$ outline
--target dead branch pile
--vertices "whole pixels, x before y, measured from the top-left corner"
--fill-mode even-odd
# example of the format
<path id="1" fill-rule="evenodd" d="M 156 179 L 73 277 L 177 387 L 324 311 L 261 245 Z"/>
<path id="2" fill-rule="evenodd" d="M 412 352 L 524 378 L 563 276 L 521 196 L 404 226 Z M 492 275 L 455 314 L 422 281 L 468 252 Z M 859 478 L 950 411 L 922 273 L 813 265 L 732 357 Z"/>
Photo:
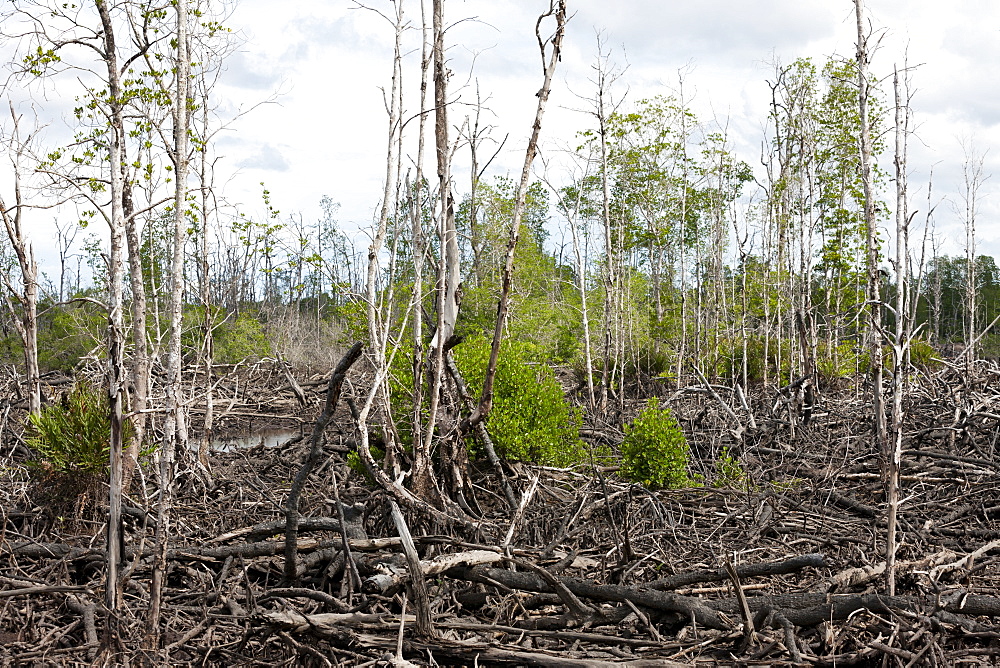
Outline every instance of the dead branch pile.
<path id="1" fill-rule="evenodd" d="M 286 498 L 310 447 L 307 443 L 216 454 L 211 484 L 191 472 L 181 476 L 177 539 L 170 549 L 162 648 L 143 649 L 155 499 L 128 503 L 126 610 L 114 618 L 102 607 L 103 533 L 100 516 L 54 517 L 34 502 L 32 484 L 20 466 L 5 467 L 0 567 L 0 654 L 5 666 L 145 662 L 179 665 L 363 665 L 660 666 L 683 665 L 995 665 L 1000 657 L 1000 468 L 995 451 L 1000 430 L 1000 370 L 983 365 L 972 378 L 949 368 L 915 379 L 909 395 L 896 596 L 883 596 L 885 503 L 879 454 L 874 450 L 865 398 L 853 392 L 824 392 L 807 422 L 771 391 L 745 401 L 726 387 L 698 384 L 680 391 L 662 388 L 661 396 L 682 420 L 703 487 L 653 492 L 625 483 L 608 470 L 557 470 L 517 465 L 521 512 L 503 513 L 502 493 L 489 475 L 478 478 L 474 492 L 483 516 L 473 529 L 428 524 L 415 516 L 403 517 L 385 492 L 375 491 L 345 463 L 353 432 L 347 412 L 339 410 L 328 433 L 328 446 L 302 487 L 293 577 L 285 569 Z M 588 439 L 615 444 L 620 424 L 638 404 L 587 425 Z M 718 475 L 724 452 L 740 463 Z"/>

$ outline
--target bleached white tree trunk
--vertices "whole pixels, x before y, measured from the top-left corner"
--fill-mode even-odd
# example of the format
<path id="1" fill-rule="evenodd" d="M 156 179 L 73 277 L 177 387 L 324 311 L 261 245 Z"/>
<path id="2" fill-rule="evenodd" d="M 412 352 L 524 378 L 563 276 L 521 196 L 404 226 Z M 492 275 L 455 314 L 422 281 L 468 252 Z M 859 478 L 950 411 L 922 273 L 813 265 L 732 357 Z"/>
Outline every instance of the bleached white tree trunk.
<path id="1" fill-rule="evenodd" d="M 977 357 L 978 324 L 977 319 L 977 248 L 976 229 L 979 193 L 983 184 L 988 177 L 984 175 L 985 154 L 978 151 L 971 140 L 963 141 L 964 156 L 962 189 L 961 194 L 964 206 L 964 218 L 966 237 L 965 249 L 966 259 L 965 294 L 966 327 L 965 338 L 966 347 L 964 356 L 967 373 L 971 372 L 971 365 Z"/>
<path id="2" fill-rule="evenodd" d="M 909 225 L 911 218 L 908 212 L 907 193 L 907 139 L 910 115 L 909 100 L 904 98 L 898 70 L 894 74 L 895 124 L 895 153 L 896 211 L 895 215 L 896 237 L 895 272 L 896 290 L 893 353 L 892 402 L 890 415 L 889 434 L 891 451 L 888 464 L 887 494 L 888 508 L 886 543 L 886 589 L 889 596 L 895 595 L 898 516 L 900 501 L 900 470 L 905 420 L 903 401 L 908 374 L 910 342 L 912 337 L 909 248 Z"/>
<path id="3" fill-rule="evenodd" d="M 13 131 L 8 149 L 13 160 L 14 188 L 13 206 L 9 207 L 4 199 L 0 196 L 0 211 L 7 236 L 16 257 L 21 276 L 21 290 L 19 291 L 5 278 L 7 293 L 5 300 L 10 308 L 24 348 L 25 371 L 29 413 L 34 414 L 40 412 L 40 377 L 38 361 L 38 332 L 37 311 L 39 291 L 38 280 L 38 268 L 32 244 L 26 235 L 23 216 L 25 205 L 22 197 L 21 164 L 22 147 L 19 126 L 19 119 L 12 106 L 10 110 L 13 127 Z M 20 302 L 21 310 L 19 316 L 14 311 L 12 300 Z"/>
<path id="4" fill-rule="evenodd" d="M 184 252 L 187 222 L 187 183 L 189 160 L 190 97 L 189 92 L 190 64 L 187 0 L 175 0 L 176 22 L 176 45 L 172 145 L 170 149 L 174 170 L 173 239 L 170 284 L 170 324 L 166 370 L 166 415 L 159 470 L 159 496 L 156 533 L 156 554 L 150 591 L 150 606 L 148 624 L 150 639 L 159 638 L 163 583 L 166 573 L 166 552 L 171 531 L 170 522 L 173 500 L 173 482 L 177 450 L 187 445 L 187 430 L 182 389 L 182 347 L 181 343 L 184 287 Z"/>
<path id="5" fill-rule="evenodd" d="M 872 381 L 872 402 L 876 442 L 883 457 L 888 458 L 888 438 L 883 389 L 883 343 L 884 339 L 882 327 L 881 279 L 878 265 L 881 251 L 875 215 L 875 199 L 872 162 L 872 141 L 869 114 L 869 66 L 868 37 L 865 27 L 864 0 L 855 0 L 857 39 L 856 63 L 858 71 L 860 136 L 860 162 L 864 196 L 864 218 L 866 229 L 867 281 L 867 328 L 870 374 Z"/>

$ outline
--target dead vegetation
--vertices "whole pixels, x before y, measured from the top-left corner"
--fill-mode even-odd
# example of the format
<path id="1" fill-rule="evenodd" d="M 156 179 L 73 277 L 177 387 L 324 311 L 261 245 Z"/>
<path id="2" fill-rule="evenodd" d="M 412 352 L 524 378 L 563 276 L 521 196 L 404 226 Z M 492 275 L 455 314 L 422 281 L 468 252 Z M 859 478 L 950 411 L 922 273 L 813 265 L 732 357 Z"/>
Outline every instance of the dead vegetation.
<path id="1" fill-rule="evenodd" d="M 110 616 L 104 607 L 104 510 L 56 518 L 43 506 L 18 462 L 24 455 L 17 443 L 4 444 L 3 529 L 0 545 L 0 657 L 5 665 L 508 665 L 513 666 L 832 665 L 942 666 L 995 665 L 1000 658 L 1000 470 L 995 450 L 1000 429 L 1000 369 L 983 363 L 971 377 L 947 366 L 912 379 L 902 474 L 897 595 L 883 596 L 886 498 L 865 397 L 853 390 L 824 391 L 807 422 L 794 403 L 762 390 L 744 402 L 728 388 L 698 382 L 679 391 L 660 387 L 658 392 L 681 419 L 703 486 L 654 492 L 618 480 L 612 469 L 562 470 L 511 464 L 507 472 L 521 504 L 509 513 L 492 472 L 474 475 L 470 498 L 480 516 L 471 527 L 435 523 L 403 507 L 346 465 L 356 432 L 349 411 L 341 404 L 326 431 L 326 445 L 301 485 L 291 573 L 287 566 L 288 497 L 310 453 L 309 430 L 325 394 L 327 378 L 300 383 L 314 411 L 303 424 L 303 437 L 285 445 L 214 453 L 211 477 L 189 469 L 178 476 L 175 538 L 169 546 L 161 650 L 143 650 L 156 499 L 143 496 L 141 479 L 126 504 L 125 595 L 121 616 Z M 229 406 L 230 418 L 257 414 L 256 428 L 290 414 L 297 401 L 282 371 L 263 367 L 243 379 Z M 637 402 L 586 426 L 587 439 L 615 444 L 623 416 L 639 408 Z"/>

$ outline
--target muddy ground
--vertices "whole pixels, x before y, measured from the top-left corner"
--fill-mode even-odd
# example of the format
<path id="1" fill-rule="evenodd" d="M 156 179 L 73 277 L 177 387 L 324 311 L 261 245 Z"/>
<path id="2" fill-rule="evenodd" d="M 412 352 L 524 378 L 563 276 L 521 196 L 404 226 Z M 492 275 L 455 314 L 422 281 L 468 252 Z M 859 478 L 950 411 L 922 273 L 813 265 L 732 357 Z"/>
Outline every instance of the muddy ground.
<path id="1" fill-rule="evenodd" d="M 420 560 L 420 578 L 404 553 L 405 533 L 392 518 L 390 496 L 346 464 L 356 434 L 350 414 L 342 404 L 327 431 L 327 446 L 302 490 L 294 578 L 285 571 L 285 501 L 310 448 L 308 436 L 327 389 L 325 377 L 299 378 L 308 404 L 301 408 L 282 372 L 262 366 L 217 389 L 218 436 L 288 430 L 278 440 L 212 450 L 210 475 L 198 470 L 191 456 L 181 468 L 160 648 L 143 650 L 155 513 L 155 487 L 151 472 L 137 479 L 127 502 L 125 605 L 114 616 L 103 608 L 105 487 L 97 481 L 80 497 L 58 499 L 19 465 L 26 453 L 11 436 L 4 443 L 0 553 L 0 660 L 4 665 L 379 666 L 475 665 L 540 666 L 806 665 L 813 666 L 984 666 L 1000 664 L 1000 374 L 995 366 L 983 364 L 970 376 L 946 365 L 915 377 L 908 399 L 896 592 L 885 596 L 886 499 L 866 398 L 853 388 L 823 388 L 808 421 L 796 404 L 776 391 L 757 388 L 746 401 L 724 386 L 648 387 L 678 414 L 692 448 L 692 473 L 703 477 L 702 486 L 653 492 L 623 481 L 608 467 L 561 470 L 514 464 L 508 469 L 521 509 L 509 509 L 488 466 L 473 466 L 469 503 L 480 516 L 467 526 L 434 522 L 403 503 L 402 514 Z M 613 448 L 622 438 L 621 425 L 645 402 L 628 400 L 586 422 L 586 439 Z M 722 481 L 718 465 L 724 449 L 739 462 Z"/>

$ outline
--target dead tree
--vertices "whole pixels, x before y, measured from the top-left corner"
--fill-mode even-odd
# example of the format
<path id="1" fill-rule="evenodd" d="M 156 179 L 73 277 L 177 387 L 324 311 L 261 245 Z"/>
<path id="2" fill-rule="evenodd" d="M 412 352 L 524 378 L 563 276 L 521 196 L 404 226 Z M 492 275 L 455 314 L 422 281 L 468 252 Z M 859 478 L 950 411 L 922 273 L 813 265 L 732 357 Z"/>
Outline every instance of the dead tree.
<path id="1" fill-rule="evenodd" d="M 900 499 L 900 473 L 905 417 L 903 402 L 908 374 L 909 352 L 912 335 L 912 314 L 910 288 L 911 282 L 909 256 L 909 225 L 913 216 L 907 212 L 907 140 L 910 116 L 909 99 L 904 100 L 898 69 L 894 73 L 895 125 L 895 153 L 894 160 L 896 191 L 896 212 L 895 216 L 896 234 L 895 275 L 896 286 L 894 342 L 892 347 L 893 355 L 892 400 L 889 429 L 891 451 L 888 462 L 887 496 L 888 508 L 886 543 L 886 589 L 889 596 L 895 595 L 896 574 L 897 522 Z"/>
<path id="2" fill-rule="evenodd" d="M 869 113 L 870 84 L 868 70 L 869 61 L 868 42 L 868 33 L 865 28 L 864 0 L 855 0 L 857 39 L 856 63 L 859 89 L 858 94 L 860 131 L 859 136 L 860 163 L 864 197 L 864 217 L 866 233 L 867 277 L 867 331 L 875 439 L 884 458 L 888 460 L 888 438 L 883 391 L 883 356 L 882 347 L 884 336 L 882 325 L 881 278 L 879 268 L 880 244 L 876 222 L 874 184 L 872 162 L 872 140 Z"/>
<path id="3" fill-rule="evenodd" d="M 184 250 L 187 221 L 187 185 L 189 158 L 190 97 L 189 92 L 190 64 L 190 41 L 188 31 L 188 0 L 176 0 L 176 45 L 175 64 L 176 74 L 173 89 L 173 137 L 170 152 L 174 168 L 173 241 L 170 289 L 170 330 L 168 348 L 166 394 L 166 416 L 159 471 L 159 497 L 156 530 L 156 554 L 150 590 L 150 605 L 148 623 L 149 636 L 158 639 L 163 583 L 166 573 L 166 555 L 170 531 L 170 516 L 172 511 L 175 458 L 179 449 L 185 447 L 187 440 L 187 430 L 182 391 L 182 349 L 181 342 L 184 286 Z"/>
<path id="4" fill-rule="evenodd" d="M 476 410 L 467 422 L 467 426 L 472 426 L 486 418 L 492 407 L 494 382 L 500 346 L 507 317 L 514 270 L 514 254 L 519 239 L 522 217 L 524 212 L 532 164 L 537 151 L 545 107 L 550 93 L 552 79 L 561 55 L 562 43 L 568 18 L 566 0 L 551 0 L 548 10 L 539 17 L 536 23 L 536 36 L 543 62 L 543 85 L 537 94 L 538 100 L 535 117 L 519 181 L 502 277 L 501 292 L 490 355 L 485 375 L 482 394 Z M 541 27 L 546 18 L 554 18 L 556 24 L 554 34 L 548 38 L 542 38 Z"/>
<path id="5" fill-rule="evenodd" d="M 964 206 L 964 219 L 966 236 L 965 251 L 966 255 L 965 298 L 966 323 L 965 340 L 965 361 L 967 374 L 971 373 L 971 367 L 976 357 L 976 343 L 979 337 L 977 318 L 977 270 L 976 223 L 978 212 L 979 191 L 988 176 L 983 174 L 985 152 L 978 152 L 971 141 L 963 141 L 964 156 L 962 189 L 961 194 Z"/>
<path id="6" fill-rule="evenodd" d="M 39 292 L 37 265 L 32 244 L 26 234 L 23 215 L 26 207 L 22 193 L 21 158 L 24 150 L 19 131 L 19 118 L 11 104 L 10 111 L 13 125 L 9 149 L 13 162 L 14 185 L 14 204 L 10 207 L 0 195 L 0 211 L 7 237 L 16 257 L 21 276 L 21 290 L 16 289 L 5 274 L 3 278 L 6 287 L 5 300 L 23 344 L 24 352 L 26 389 L 29 413 L 34 414 L 40 412 L 40 377 L 38 359 L 38 330 L 37 311 Z M 20 316 L 16 312 L 13 301 L 20 302 Z"/>

